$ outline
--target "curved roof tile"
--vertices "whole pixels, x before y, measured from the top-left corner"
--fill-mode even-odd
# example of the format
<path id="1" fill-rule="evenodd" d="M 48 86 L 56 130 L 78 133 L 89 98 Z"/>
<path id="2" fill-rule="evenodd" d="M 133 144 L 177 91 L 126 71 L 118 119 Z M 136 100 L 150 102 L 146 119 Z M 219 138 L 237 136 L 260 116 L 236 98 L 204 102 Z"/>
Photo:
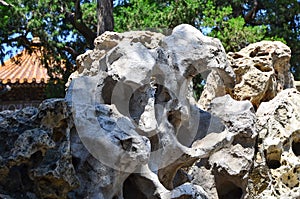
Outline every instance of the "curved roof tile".
<path id="1" fill-rule="evenodd" d="M 15 84 L 20 83 L 18 84 L 29 83 L 47 83 L 50 78 L 47 73 L 47 68 L 43 67 L 40 59 L 40 55 L 39 51 L 35 51 L 30 54 L 27 49 L 22 51 L 22 52 L 17 55 L 6 61 L 5 61 L 3 65 L 0 65 L 0 80 L 2 84 L 6 84 L 10 83 Z"/>

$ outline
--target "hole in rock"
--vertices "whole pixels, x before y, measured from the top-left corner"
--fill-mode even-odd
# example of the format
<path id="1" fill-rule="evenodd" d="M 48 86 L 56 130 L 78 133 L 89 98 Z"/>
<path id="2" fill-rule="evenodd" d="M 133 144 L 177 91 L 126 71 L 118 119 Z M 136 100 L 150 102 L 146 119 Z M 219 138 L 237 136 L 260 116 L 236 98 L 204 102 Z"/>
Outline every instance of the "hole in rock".
<path id="1" fill-rule="evenodd" d="M 127 138 L 129 139 L 121 140 L 120 141 L 121 145 L 124 150 L 127 151 L 132 151 L 132 147 L 133 149 L 132 145 L 133 141 L 132 140 L 134 139 L 131 138 Z"/>
<path id="2" fill-rule="evenodd" d="M 230 181 L 224 181 L 224 182 L 218 185 L 217 186 L 217 190 L 219 198 L 220 199 L 240 199 L 242 197 L 243 193 L 242 188 L 239 187 L 232 182 Z"/>
<path id="3" fill-rule="evenodd" d="M 244 58 L 242 57 L 244 56 L 237 53 L 234 53 L 232 56 L 233 60 L 234 59 Z"/>
<path id="4" fill-rule="evenodd" d="M 75 169 L 78 169 L 79 166 L 81 161 L 80 158 L 79 158 L 72 156 L 72 163 Z"/>
<path id="5" fill-rule="evenodd" d="M 115 80 L 111 77 L 107 77 L 104 81 L 104 85 L 102 89 L 102 97 L 104 101 L 105 104 L 111 104 L 111 101 L 112 93 L 117 82 L 116 80 Z"/>
<path id="6" fill-rule="evenodd" d="M 260 63 L 256 63 L 255 62 L 254 67 L 263 72 L 269 72 L 273 70 L 271 68 Z"/>
<path id="7" fill-rule="evenodd" d="M 292 145 L 291 143 L 292 150 L 295 155 L 296 156 L 300 156 L 300 130 L 297 130 L 293 132 L 291 137 L 292 139 Z"/>
<path id="8" fill-rule="evenodd" d="M 292 149 L 293 153 L 297 156 L 300 156 L 300 139 L 297 143 L 295 140 L 292 142 Z"/>
<path id="9" fill-rule="evenodd" d="M 253 58 L 254 57 L 257 55 L 260 50 L 260 47 L 256 47 L 253 51 L 252 50 L 250 54 L 248 55 Z"/>
<path id="10" fill-rule="evenodd" d="M 183 169 L 179 169 L 176 174 L 173 180 L 173 186 L 176 187 L 181 185 L 187 182 L 190 182 L 190 179 L 188 175 Z"/>
<path id="11" fill-rule="evenodd" d="M 183 75 L 184 77 L 188 78 L 189 77 L 193 77 L 198 73 L 197 70 L 193 64 L 189 64 L 186 69 Z"/>
<path id="12" fill-rule="evenodd" d="M 200 74 L 199 72 L 199 74 L 194 77 L 193 77 L 192 81 L 193 85 L 193 96 L 197 102 L 199 100 L 204 89 L 204 87 L 206 83 L 206 79 L 208 74 L 202 73 Z"/>
<path id="13" fill-rule="evenodd" d="M 49 166 L 50 170 L 55 170 L 57 167 L 56 163 L 54 163 Z"/>
<path id="14" fill-rule="evenodd" d="M 169 111 L 168 114 L 168 120 L 174 127 L 175 128 L 179 127 L 179 126 L 181 123 L 181 114 L 179 110 L 171 110 L 173 111 Z"/>
<path id="15" fill-rule="evenodd" d="M 43 158 L 43 155 L 41 151 L 39 151 L 35 152 L 35 153 L 31 155 L 30 160 L 32 162 L 32 166 L 34 166 L 34 167 L 38 165 L 42 162 Z"/>
<path id="16" fill-rule="evenodd" d="M 149 94 L 149 89 L 150 89 L 149 85 L 145 85 L 135 90 L 132 94 L 129 101 L 129 110 L 130 116 L 138 125 L 141 115 L 144 113 L 146 105 L 148 104 L 148 101 L 151 96 Z"/>
<path id="17" fill-rule="evenodd" d="M 209 170 L 211 167 L 209 163 L 209 162 L 208 158 L 203 158 L 198 162 L 197 161 L 196 166 L 200 168 L 200 167 L 204 167 Z"/>
<path id="18" fill-rule="evenodd" d="M 279 160 L 267 160 L 267 164 L 270 169 L 276 169 L 280 167 L 281 165 Z"/>
<path id="19" fill-rule="evenodd" d="M 123 185 L 123 195 L 124 199 L 145 199 L 149 198 L 154 199 L 159 199 L 155 195 L 156 190 L 154 185 L 150 180 L 134 174 L 131 174 L 125 181 Z"/>
<path id="20" fill-rule="evenodd" d="M 258 52 L 256 56 L 268 56 L 270 54 L 267 52 L 259 52 L 259 54 Z"/>
<path id="21" fill-rule="evenodd" d="M 52 139 L 56 142 L 58 142 L 62 140 L 64 137 L 65 139 L 65 131 L 68 127 L 67 121 L 65 120 L 63 120 L 57 125 L 58 126 L 54 128 L 53 131 Z"/>
<path id="22" fill-rule="evenodd" d="M 156 87 L 155 98 L 155 104 L 159 104 L 161 103 L 168 102 L 171 98 L 170 93 L 169 95 L 169 90 L 162 85 L 160 85 L 156 84 L 155 87 Z"/>
<path id="23" fill-rule="evenodd" d="M 33 181 L 29 178 L 29 169 L 28 165 L 24 164 L 22 164 L 18 166 L 13 166 L 10 170 L 8 175 L 6 179 L 7 181 L 4 183 L 3 184 L 5 190 L 8 191 L 15 193 L 17 196 L 18 192 L 24 193 L 32 189 L 34 184 L 33 185 Z"/>
<path id="24" fill-rule="evenodd" d="M 161 147 L 159 143 L 159 136 L 160 135 L 156 134 L 152 136 L 147 138 L 150 140 L 151 146 L 151 152 L 159 150 Z"/>
<path id="25" fill-rule="evenodd" d="M 283 153 L 279 150 L 278 150 L 274 149 L 276 150 L 271 151 L 267 153 L 268 152 L 265 152 L 266 156 L 266 160 L 267 166 L 271 169 L 276 169 L 280 167 L 281 165 L 280 161 L 281 157 L 281 153 Z"/>

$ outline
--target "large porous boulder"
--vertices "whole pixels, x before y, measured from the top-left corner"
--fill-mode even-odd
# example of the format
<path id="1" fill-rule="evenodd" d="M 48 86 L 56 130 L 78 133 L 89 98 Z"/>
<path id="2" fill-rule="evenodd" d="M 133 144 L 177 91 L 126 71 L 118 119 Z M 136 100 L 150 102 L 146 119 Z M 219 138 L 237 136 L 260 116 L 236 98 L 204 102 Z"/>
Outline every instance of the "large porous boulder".
<path id="1" fill-rule="evenodd" d="M 0 198 L 15 199 L 59 198 L 124 199 L 148 199 L 265 198 L 299 198 L 300 188 L 300 118 L 300 93 L 293 86 L 292 76 L 288 70 L 289 66 L 290 50 L 281 42 L 262 42 L 249 46 L 237 53 L 226 54 L 219 40 L 204 36 L 196 29 L 188 25 L 179 25 L 168 36 L 146 31 L 137 31 L 122 33 L 106 32 L 95 40 L 95 48 L 79 56 L 77 60 L 78 71 L 71 75 L 68 90 L 65 99 L 50 99 L 43 102 L 40 107 L 0 113 Z M 200 73 L 207 83 L 198 106 L 192 96 L 191 79 Z"/>
<path id="2" fill-rule="evenodd" d="M 291 52 L 290 48 L 281 42 L 277 41 L 262 41 L 250 45 L 237 52 L 231 52 L 227 54 L 228 60 L 235 73 L 236 79 L 236 84 L 233 89 L 227 87 L 223 82 L 219 75 L 213 72 L 208 75 L 208 81 L 202 94 L 199 101 L 200 106 L 204 109 L 208 108 L 211 100 L 216 97 L 225 95 L 226 94 L 230 94 L 235 100 L 250 100 L 256 110 L 261 102 L 268 101 L 274 98 L 278 93 L 284 89 L 294 87 L 293 77 L 290 71 L 290 66 L 289 62 L 291 57 Z"/>
<path id="3" fill-rule="evenodd" d="M 186 198 L 204 199 L 209 197 L 207 193 L 198 183 L 193 183 L 187 168 L 200 159 L 206 159 L 212 154 L 233 143 L 237 138 L 237 133 L 232 131 L 225 116 L 211 113 L 199 109 L 192 97 L 191 79 L 198 74 L 207 74 L 211 71 L 218 75 L 224 86 L 234 88 L 235 75 L 228 63 L 225 52 L 219 40 L 207 37 L 190 25 L 180 25 L 168 36 L 151 32 L 132 32 L 122 33 L 106 32 L 95 40 L 95 48 L 79 56 L 77 60 L 78 71 L 72 74 L 65 99 L 50 99 L 43 102 L 38 109 L 30 108 L 14 111 L 0 112 L 0 198 L 72 198 L 110 199 L 153 198 L 169 199 Z M 244 111 L 240 108 L 237 112 Z"/>
<path id="4" fill-rule="evenodd" d="M 206 198 L 206 193 L 199 185 L 191 183 L 187 173 L 180 168 L 189 166 L 201 158 L 206 158 L 212 153 L 232 143 L 236 134 L 229 131 L 219 118 L 199 109 L 192 98 L 191 83 L 192 78 L 198 74 L 213 71 L 218 74 L 224 85 L 229 88 L 233 88 L 235 79 L 234 73 L 227 61 L 225 52 L 219 40 L 207 37 L 190 25 L 181 25 L 176 27 L 169 36 L 151 32 L 132 32 L 124 33 L 106 32 L 95 40 L 95 49 L 80 55 L 77 60 L 79 70 L 71 76 L 72 81 L 69 86 L 66 99 L 72 108 L 73 118 L 78 135 L 77 143 L 82 143 L 93 157 L 80 155 L 81 145 L 73 145 L 72 151 L 76 154 L 78 164 L 77 168 L 82 172 L 88 168 L 86 164 L 93 168 L 88 175 L 78 175 L 83 186 L 75 192 L 82 197 L 110 199 L 115 198 Z M 207 143 L 193 144 L 195 140 L 204 139 L 208 133 Z"/>
<path id="5" fill-rule="evenodd" d="M 208 157 L 198 161 L 189 169 L 189 173 L 192 177 L 192 182 L 201 186 L 207 191 L 209 198 L 244 198 L 248 193 L 247 187 L 249 179 L 249 174 L 253 165 L 253 161 L 255 153 L 256 138 L 257 134 L 255 122 L 256 120 L 254 109 L 250 101 L 237 101 L 232 99 L 230 95 L 226 95 L 221 97 L 218 97 L 212 100 L 209 108 L 209 112 L 219 117 L 227 128 L 229 132 L 233 134 L 233 140 L 231 144 L 226 146 L 219 150 L 214 152 Z M 202 139 L 194 142 L 194 145 L 208 145 L 212 140 L 216 140 L 216 137 L 212 137 L 212 133 Z"/>
<path id="6" fill-rule="evenodd" d="M 259 135 L 258 138 L 257 149 L 254 168 L 252 170 L 250 176 L 250 182 L 248 186 L 250 193 L 249 198 L 300 198 L 300 118 L 300 92 L 295 89 L 287 89 L 282 91 L 274 98 L 268 102 L 263 102 L 257 110 L 257 126 Z"/>

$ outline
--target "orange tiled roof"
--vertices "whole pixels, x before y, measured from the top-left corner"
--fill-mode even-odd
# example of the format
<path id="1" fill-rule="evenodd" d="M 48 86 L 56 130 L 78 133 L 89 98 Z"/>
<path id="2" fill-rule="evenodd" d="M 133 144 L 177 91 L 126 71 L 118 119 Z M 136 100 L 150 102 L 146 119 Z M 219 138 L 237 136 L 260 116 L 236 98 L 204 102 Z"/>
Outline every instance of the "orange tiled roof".
<path id="1" fill-rule="evenodd" d="M 43 67 L 40 59 L 40 52 L 38 51 L 34 51 L 30 54 L 27 49 L 22 51 L 22 52 L 17 55 L 6 61 L 5 61 L 3 65 L 0 65 L 0 80 L 2 84 L 13 83 L 13 84 L 17 83 L 21 84 L 26 83 L 47 83 L 50 78 L 47 73 L 47 68 Z"/>

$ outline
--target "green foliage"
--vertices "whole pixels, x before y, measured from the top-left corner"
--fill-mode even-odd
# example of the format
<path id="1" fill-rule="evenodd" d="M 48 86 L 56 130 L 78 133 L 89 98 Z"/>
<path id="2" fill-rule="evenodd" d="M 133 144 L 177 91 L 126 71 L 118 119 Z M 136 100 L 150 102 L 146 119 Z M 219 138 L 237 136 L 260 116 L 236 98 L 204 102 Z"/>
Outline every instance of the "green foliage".
<path id="1" fill-rule="evenodd" d="M 71 0 L 60 1 L 58 0 L 5 0 L 12 6 L 6 6 L 0 5 L 0 61 L 3 61 L 4 56 L 7 55 L 13 56 L 17 53 L 7 49 L 5 46 L 18 48 L 22 47 L 31 50 L 30 38 L 35 37 L 39 37 L 44 48 L 43 62 L 48 69 L 48 73 L 54 82 L 59 80 L 55 77 L 51 75 L 56 74 L 62 74 L 63 78 L 63 82 L 66 82 L 67 78 L 75 69 L 75 61 L 76 55 L 83 53 L 86 49 L 91 47 L 82 33 L 74 25 L 74 23 L 81 23 L 86 25 L 92 32 L 96 32 L 96 5 L 94 1 L 81 1 L 81 8 L 80 13 L 75 14 L 75 1 Z M 66 64 L 65 68 L 62 68 L 60 64 L 62 60 L 65 60 Z M 57 89 L 60 91 L 64 94 L 64 89 Z M 69 52 L 74 52 L 77 54 L 72 54 Z M 75 22 L 70 21 L 74 19 Z M 59 87 L 58 84 L 54 85 Z M 50 68 L 50 63 L 52 63 Z"/>
<path id="2" fill-rule="evenodd" d="M 232 51 L 234 52 L 238 51 L 251 43 L 253 43 L 262 40 L 265 36 L 267 28 L 263 25 L 257 26 L 247 26 L 243 17 L 242 16 L 234 17 L 231 6 L 223 7 L 217 10 L 212 1 L 208 1 L 206 8 L 203 12 L 205 16 L 202 23 L 202 27 L 211 28 L 211 32 L 208 33 L 209 36 L 216 37 L 221 40 L 226 52 Z"/>
<path id="3" fill-rule="evenodd" d="M 49 98 L 63 98 L 64 96 L 65 87 L 64 84 L 65 82 L 60 80 L 56 81 L 55 80 L 51 80 L 46 86 L 46 97 Z"/>
<path id="4" fill-rule="evenodd" d="M 280 0 L 244 1 L 240 0 L 228 1 L 220 1 L 212 0 L 205 10 L 205 12 L 215 13 L 216 22 L 220 21 L 218 16 L 227 16 L 222 19 L 226 22 L 232 19 L 241 17 L 244 21 L 244 25 L 240 24 L 237 27 L 239 34 L 236 35 L 241 38 L 240 42 L 242 45 L 261 40 L 278 40 L 287 44 L 292 49 L 291 69 L 296 79 L 300 80 L 300 27 L 300 0 Z M 211 35 L 220 38 L 226 50 L 233 51 L 240 48 L 235 42 L 234 43 L 233 48 L 227 45 L 229 40 L 232 43 L 231 35 L 220 36 L 221 33 L 217 34 L 220 30 L 215 30 L 214 26 Z M 232 8 L 232 12 L 225 12 L 223 9 L 227 7 Z M 225 25 L 230 31 L 232 31 L 232 28 Z M 257 2 L 256 6 L 253 2 Z M 233 41 L 236 41 L 234 38 Z"/>
<path id="5" fill-rule="evenodd" d="M 173 0 L 169 1 L 141 0 L 131 0 L 131 1 L 120 4 L 114 8 L 115 31 L 120 32 L 131 30 L 145 30 L 149 29 L 154 30 L 161 31 L 174 28 L 177 24 L 185 23 L 195 25 L 195 21 L 199 20 L 199 10 L 202 0 L 184 0 L 179 1 Z"/>

